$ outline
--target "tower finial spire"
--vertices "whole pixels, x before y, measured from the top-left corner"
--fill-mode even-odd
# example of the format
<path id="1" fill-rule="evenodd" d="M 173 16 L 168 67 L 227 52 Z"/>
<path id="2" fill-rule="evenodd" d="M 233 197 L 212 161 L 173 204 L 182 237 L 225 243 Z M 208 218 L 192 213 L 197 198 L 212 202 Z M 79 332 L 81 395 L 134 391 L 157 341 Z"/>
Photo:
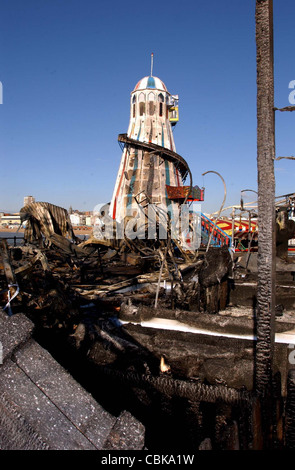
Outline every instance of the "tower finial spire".
<path id="1" fill-rule="evenodd" d="M 151 76 L 153 76 L 153 58 L 154 54 L 152 52 L 151 54 Z"/>

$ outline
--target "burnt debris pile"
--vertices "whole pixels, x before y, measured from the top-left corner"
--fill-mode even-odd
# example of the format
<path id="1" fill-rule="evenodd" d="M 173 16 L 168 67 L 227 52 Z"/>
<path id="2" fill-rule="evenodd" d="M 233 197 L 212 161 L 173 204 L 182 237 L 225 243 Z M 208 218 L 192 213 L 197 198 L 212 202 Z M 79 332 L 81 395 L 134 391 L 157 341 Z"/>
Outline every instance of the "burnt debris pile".
<path id="1" fill-rule="evenodd" d="M 121 309 L 125 312 L 136 310 L 140 304 L 156 308 L 177 308 L 190 311 L 215 313 L 225 308 L 227 303 L 228 278 L 231 268 L 231 260 L 227 248 L 216 249 L 212 248 L 206 253 L 202 251 L 191 261 L 182 257 L 180 251 L 167 250 L 162 243 L 152 246 L 142 246 L 138 243 L 123 242 L 116 248 L 69 239 L 55 233 L 42 239 L 42 243 L 27 243 L 17 246 L 10 246 L 5 238 L 1 240 L 2 267 L 1 272 L 1 302 L 5 309 L 14 313 L 25 311 L 39 323 L 43 321 L 47 327 L 62 327 L 72 322 L 80 308 L 92 302 L 113 315 L 118 315 Z"/>
<path id="2" fill-rule="evenodd" d="M 35 338 L 89 391 L 101 405 L 116 415 L 127 409 L 146 427 L 146 449 L 178 448 L 201 449 L 246 449 L 255 447 L 257 430 L 261 424 L 255 413 L 255 308 L 246 302 L 239 306 L 238 297 L 232 295 L 245 277 L 256 275 L 249 269 L 254 261 L 233 260 L 227 247 L 203 249 L 192 252 L 182 249 L 181 245 L 172 240 L 153 240 L 125 239 L 112 241 L 92 239 L 81 240 L 73 234 L 66 212 L 54 211 L 50 205 L 42 204 L 37 211 L 23 210 L 24 216 L 29 222 L 22 245 L 12 247 L 5 238 L 0 242 L 1 264 L 0 276 L 1 306 L 9 317 L 22 312 L 33 322 Z M 277 404 L 294 402 L 288 380 L 289 367 L 285 345 L 278 344 L 276 348 L 276 371 L 278 375 Z M 292 405 L 284 416 L 288 425 L 276 439 L 277 447 L 282 448 L 293 431 Z M 277 318 L 277 329 L 279 333 L 295 328 L 292 319 Z M 274 430 L 281 429 L 282 415 L 276 415 Z"/>

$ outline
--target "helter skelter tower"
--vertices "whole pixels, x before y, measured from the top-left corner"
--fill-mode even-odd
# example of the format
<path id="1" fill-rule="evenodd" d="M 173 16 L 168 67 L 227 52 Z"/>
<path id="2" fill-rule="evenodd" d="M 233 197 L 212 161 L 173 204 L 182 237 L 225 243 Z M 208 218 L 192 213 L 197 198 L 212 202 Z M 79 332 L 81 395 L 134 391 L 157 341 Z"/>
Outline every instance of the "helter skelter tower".
<path id="1" fill-rule="evenodd" d="M 163 81 L 153 75 L 153 55 L 152 53 L 151 68 L 151 74 L 141 79 L 131 93 L 130 110 L 130 120 L 127 134 L 120 134 L 118 138 L 123 147 L 123 152 L 111 202 L 109 214 L 113 219 L 120 223 L 127 217 L 137 217 L 139 210 L 147 214 L 148 206 L 152 205 L 167 211 L 172 218 L 174 213 L 179 213 L 179 205 L 188 200 L 202 200 L 201 190 L 192 187 L 191 173 L 186 162 L 176 151 L 172 129 L 178 121 L 178 96 L 169 93 Z M 184 186 L 184 182 L 188 175 L 190 176 L 190 186 Z"/>

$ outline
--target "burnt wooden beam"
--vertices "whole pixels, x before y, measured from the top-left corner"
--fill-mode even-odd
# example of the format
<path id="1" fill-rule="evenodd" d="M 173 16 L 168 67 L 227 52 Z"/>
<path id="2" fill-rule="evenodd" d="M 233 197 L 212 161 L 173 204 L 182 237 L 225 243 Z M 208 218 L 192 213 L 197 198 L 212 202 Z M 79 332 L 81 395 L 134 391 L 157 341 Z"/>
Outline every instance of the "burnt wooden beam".
<path id="1" fill-rule="evenodd" d="M 257 157 L 258 179 L 258 224 L 259 228 L 258 249 L 258 282 L 257 305 L 257 340 L 256 363 L 256 386 L 258 394 L 264 394 L 271 381 L 274 338 L 275 300 L 275 189 L 274 166 L 275 152 L 274 109 L 273 41 L 273 9 L 272 0 L 256 0 L 256 40 L 257 62 Z"/>
<path id="2" fill-rule="evenodd" d="M 273 404 L 271 396 L 273 368 L 275 324 L 275 224 L 275 188 L 274 165 L 275 155 L 274 94 L 273 49 L 273 5 L 272 0 L 256 0 L 256 9 L 255 13 L 256 29 L 257 92 L 257 158 L 258 180 L 258 224 L 259 228 L 258 243 L 258 251 L 257 314 L 257 340 L 255 358 L 255 390 L 258 400 L 258 412 L 255 425 L 256 433 L 260 438 L 253 444 L 258 448 L 268 448 L 272 446 L 271 417 Z"/>
<path id="3" fill-rule="evenodd" d="M 18 285 L 14 270 L 11 264 L 10 260 L 9 251 L 6 239 L 2 239 L 0 242 L 0 254 L 2 259 L 3 265 L 8 287 L 7 292 L 7 305 L 3 308 L 8 310 L 8 314 L 11 315 L 12 313 L 10 304 L 10 300 L 12 300 L 18 291 Z"/>
<path id="4" fill-rule="evenodd" d="M 6 239 L 2 239 L 1 241 L 0 239 L 0 252 L 2 259 L 5 274 L 8 284 L 15 284 L 16 282 L 15 274 L 11 265 L 10 260 L 8 248 Z"/>
<path id="5" fill-rule="evenodd" d="M 288 107 L 280 108 L 274 108 L 275 111 L 285 112 L 286 111 L 290 112 L 295 111 L 295 106 L 286 106 Z"/>
<path id="6" fill-rule="evenodd" d="M 114 378 L 122 383 L 128 384 L 145 389 L 150 389 L 159 391 L 165 395 L 185 398 L 191 400 L 192 402 L 223 403 L 242 406 L 246 404 L 249 408 L 252 403 L 252 395 L 246 390 L 240 390 L 222 385 L 209 385 L 202 383 L 196 383 L 170 377 L 162 373 L 161 375 L 155 376 L 151 374 L 142 374 L 132 371 L 121 371 L 108 366 L 98 366 L 104 375 Z"/>
<path id="7" fill-rule="evenodd" d="M 183 180 L 189 175 L 190 179 L 190 189 L 192 186 L 192 177 L 190 169 L 187 163 L 184 158 L 175 152 L 171 150 L 153 143 L 149 143 L 136 140 L 128 137 L 127 134 L 119 134 L 118 141 L 123 143 L 126 145 L 131 145 L 137 148 L 143 149 L 148 151 L 149 149 L 153 153 L 157 153 L 162 156 L 166 159 L 173 162 L 175 165 L 177 164 Z"/>
<path id="8" fill-rule="evenodd" d="M 282 159 L 286 159 L 295 160 L 295 157 L 293 156 L 281 156 L 274 159 L 277 161 Z"/>

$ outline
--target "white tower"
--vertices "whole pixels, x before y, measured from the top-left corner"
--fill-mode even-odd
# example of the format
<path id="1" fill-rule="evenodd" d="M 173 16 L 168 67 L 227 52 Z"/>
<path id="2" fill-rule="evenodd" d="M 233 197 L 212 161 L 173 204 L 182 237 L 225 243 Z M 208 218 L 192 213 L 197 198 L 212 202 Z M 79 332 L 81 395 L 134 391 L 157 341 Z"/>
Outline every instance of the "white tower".
<path id="1" fill-rule="evenodd" d="M 127 135 L 119 135 L 119 141 L 125 144 L 111 203 L 110 214 L 114 220 L 122 221 L 127 211 L 131 211 L 144 201 L 148 201 L 153 204 L 162 204 L 169 206 L 173 203 L 168 197 L 166 186 L 182 187 L 183 183 L 183 178 L 186 174 L 184 162 L 175 152 L 175 145 L 172 131 L 172 127 L 178 120 L 178 96 L 174 96 L 169 93 L 164 83 L 157 77 L 151 75 L 143 78 L 137 84 L 131 94 L 130 113 L 130 120 Z"/>
<path id="2" fill-rule="evenodd" d="M 162 80 L 152 75 L 151 67 L 151 75 L 143 78 L 138 82 L 131 93 L 130 108 L 130 120 L 127 134 L 120 134 L 118 140 L 124 147 L 117 177 L 109 210 L 109 214 L 113 220 L 120 223 L 130 217 L 138 217 L 138 210 L 147 214 L 148 207 L 157 206 L 172 217 L 179 215 L 179 207 L 186 199 L 192 186 L 182 186 L 190 171 L 186 162 L 176 151 L 172 129 L 178 120 L 178 96 L 170 94 Z"/>

